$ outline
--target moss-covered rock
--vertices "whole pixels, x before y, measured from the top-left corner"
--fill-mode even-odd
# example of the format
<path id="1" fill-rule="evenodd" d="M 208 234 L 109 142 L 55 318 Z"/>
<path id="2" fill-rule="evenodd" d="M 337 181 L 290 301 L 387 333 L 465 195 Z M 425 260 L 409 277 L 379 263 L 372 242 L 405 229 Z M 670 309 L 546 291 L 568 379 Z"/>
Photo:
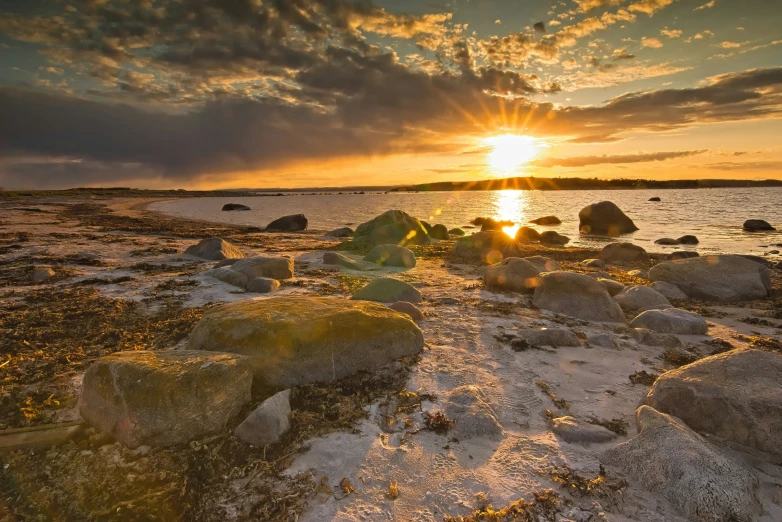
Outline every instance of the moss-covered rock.
<path id="1" fill-rule="evenodd" d="M 416 245 L 429 244 L 431 240 L 427 231 L 419 220 L 400 210 L 390 210 L 367 222 L 360 224 L 356 229 L 354 237 L 355 242 L 369 243 L 374 245 L 389 244 L 405 245 L 409 244 Z"/>

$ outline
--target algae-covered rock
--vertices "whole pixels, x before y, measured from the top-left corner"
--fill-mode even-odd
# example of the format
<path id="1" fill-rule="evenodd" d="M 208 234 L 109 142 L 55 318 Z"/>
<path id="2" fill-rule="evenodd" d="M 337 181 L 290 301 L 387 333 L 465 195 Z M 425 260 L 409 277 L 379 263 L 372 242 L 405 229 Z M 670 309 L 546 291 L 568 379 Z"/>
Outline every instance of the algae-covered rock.
<path id="1" fill-rule="evenodd" d="M 354 241 L 361 243 L 369 243 L 374 245 L 387 244 L 394 244 L 403 245 L 410 244 L 417 245 L 430 243 L 431 239 L 427 231 L 419 220 L 400 210 L 390 210 L 360 225 L 355 229 Z"/>

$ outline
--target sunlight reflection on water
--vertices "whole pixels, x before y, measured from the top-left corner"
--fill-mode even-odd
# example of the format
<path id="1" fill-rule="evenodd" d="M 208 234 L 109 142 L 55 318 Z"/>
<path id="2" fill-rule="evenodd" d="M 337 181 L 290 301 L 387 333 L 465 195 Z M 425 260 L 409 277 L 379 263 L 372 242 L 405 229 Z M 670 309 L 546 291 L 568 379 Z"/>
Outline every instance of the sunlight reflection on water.
<path id="1" fill-rule="evenodd" d="M 502 221 L 512 221 L 515 225 L 503 227 L 503 231 L 511 237 L 515 237 L 516 232 L 520 227 L 522 223 L 526 223 L 531 218 L 528 214 L 529 200 L 529 192 L 518 190 L 501 190 L 493 193 L 494 198 L 493 203 L 495 207 L 493 218 Z"/>

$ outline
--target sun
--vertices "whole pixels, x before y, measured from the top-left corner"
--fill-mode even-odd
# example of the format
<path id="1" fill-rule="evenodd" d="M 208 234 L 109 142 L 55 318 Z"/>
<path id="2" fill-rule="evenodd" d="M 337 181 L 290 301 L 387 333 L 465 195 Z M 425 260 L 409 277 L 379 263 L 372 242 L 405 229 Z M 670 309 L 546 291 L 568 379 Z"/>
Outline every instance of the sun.
<path id="1" fill-rule="evenodd" d="M 516 171 L 518 167 L 529 162 L 536 156 L 538 149 L 537 139 L 529 136 L 510 134 L 505 134 L 484 138 L 483 143 L 492 148 L 487 157 L 490 168 L 497 173 L 510 173 Z"/>

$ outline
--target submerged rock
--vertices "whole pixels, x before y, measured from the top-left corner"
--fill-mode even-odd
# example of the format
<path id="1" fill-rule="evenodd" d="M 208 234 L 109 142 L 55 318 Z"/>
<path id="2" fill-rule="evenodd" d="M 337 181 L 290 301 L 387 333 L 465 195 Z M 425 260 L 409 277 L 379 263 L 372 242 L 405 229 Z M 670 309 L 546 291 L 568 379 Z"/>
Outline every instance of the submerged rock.
<path id="1" fill-rule="evenodd" d="M 571 416 L 566 416 L 552 419 L 552 430 L 558 437 L 567 442 L 587 444 L 590 443 L 602 443 L 610 441 L 617 438 L 617 434 L 602 426 L 591 424 Z"/>
<path id="2" fill-rule="evenodd" d="M 672 238 L 661 238 L 654 241 L 655 244 L 664 245 L 678 245 L 679 243 L 680 242 L 676 239 Z"/>
<path id="3" fill-rule="evenodd" d="M 551 216 L 546 216 L 530 220 L 530 223 L 532 223 L 544 226 L 549 226 L 561 224 L 561 220 L 556 216 L 550 215 Z"/>
<path id="4" fill-rule="evenodd" d="M 537 267 L 528 261 L 520 258 L 512 257 L 504 260 L 501 264 L 488 267 L 484 275 L 484 281 L 487 288 L 492 289 L 497 289 L 528 293 L 533 293 L 538 283 L 538 275 L 540 271 Z"/>
<path id="5" fill-rule="evenodd" d="M 776 230 L 772 225 L 767 222 L 763 220 L 757 219 L 751 219 L 743 222 L 743 230 L 752 232 L 759 231 L 771 231 Z"/>
<path id="6" fill-rule="evenodd" d="M 649 262 L 650 258 L 646 250 L 639 246 L 626 242 L 618 242 L 606 245 L 601 252 L 601 258 L 606 262 L 632 262 L 634 261 Z"/>
<path id="7" fill-rule="evenodd" d="M 648 201 L 653 202 L 660 202 L 661 200 L 661 198 L 659 197 L 652 197 L 648 199 Z"/>
<path id="8" fill-rule="evenodd" d="M 633 328 L 645 328 L 657 332 L 684 335 L 706 335 L 708 331 L 708 324 L 702 317 L 697 314 L 687 311 L 674 308 L 669 308 L 660 310 L 648 310 L 643 312 L 633 319 L 629 325 Z"/>
<path id="9" fill-rule="evenodd" d="M 663 495 L 678 511 L 691 520 L 699 522 L 719 522 L 723 521 L 752 522 L 756 506 L 755 491 L 758 481 L 752 471 L 721 453 L 713 446 L 678 419 L 657 411 L 648 406 L 641 406 L 635 414 L 639 431 L 637 436 L 605 452 L 602 458 L 603 462 L 617 466 L 637 480 L 643 487 Z"/>
<path id="10" fill-rule="evenodd" d="M 294 261 L 292 258 L 279 256 L 255 256 L 242 259 L 231 265 L 231 269 L 246 275 L 249 279 L 253 279 L 257 277 L 266 277 L 280 280 L 292 278 L 294 274 Z"/>
<path id="11" fill-rule="evenodd" d="M 408 244 L 417 245 L 427 244 L 431 242 L 427 231 L 419 220 L 400 210 L 390 210 L 360 225 L 356 229 L 353 241 L 376 245 L 387 244 L 404 245 Z"/>
<path id="12" fill-rule="evenodd" d="M 644 402 L 659 411 L 678 417 L 694 430 L 712 435 L 746 446 L 782 457 L 782 356 L 761 350 L 737 349 L 703 359 L 663 374 L 655 383 Z"/>
<path id="13" fill-rule="evenodd" d="M 638 229 L 630 218 L 626 215 L 613 203 L 609 201 L 605 201 L 597 203 L 591 204 L 583 208 L 579 213 L 579 217 L 580 223 L 579 228 L 582 233 L 603 234 L 614 236 L 634 232 Z"/>
<path id="14" fill-rule="evenodd" d="M 651 268 L 649 272 L 650 281 L 664 281 L 675 285 L 689 297 L 720 302 L 731 302 L 763 298 L 771 292 L 770 272 L 767 267 L 737 255 L 711 255 L 687 259 L 663 262 Z"/>
<path id="15" fill-rule="evenodd" d="M 515 240 L 502 231 L 489 231 L 485 232 L 480 232 L 458 239 L 454 245 L 450 255 L 460 261 L 474 262 L 479 261 L 490 264 L 499 263 L 503 259 L 509 257 L 521 257 L 522 253 L 520 246 Z"/>
<path id="16" fill-rule="evenodd" d="M 371 262 L 383 266 L 387 266 L 407 268 L 412 268 L 416 266 L 416 258 L 412 251 L 399 245 L 386 244 L 374 247 L 362 260 L 366 262 Z"/>
<path id="17" fill-rule="evenodd" d="M 340 379 L 361 370 L 376 370 L 397 359 L 420 352 L 424 344 L 422 332 L 409 317 L 380 304 L 363 301 L 313 297 L 291 296 L 238 302 L 222 305 L 208 310 L 192 330 L 188 338 L 188 347 L 192 349 L 229 352 L 248 356 L 257 384 L 270 387 L 299 385 Z"/>
<path id="18" fill-rule="evenodd" d="M 247 358 L 225 353 L 183 350 L 179 351 L 139 351 L 119 352 L 100 358 L 88 368 L 84 375 L 79 404 L 80 415 L 89 424 L 101 432 L 110 434 L 131 449 L 141 445 L 168 446 L 187 442 L 222 430 L 230 418 L 237 414 L 250 399 L 252 376 Z"/>
<path id="19" fill-rule="evenodd" d="M 290 403 L 290 388 L 279 392 L 265 400 L 235 429 L 234 434 L 237 438 L 248 444 L 258 447 L 276 443 L 290 428 L 290 416 L 291 412 Z"/>
<path id="20" fill-rule="evenodd" d="M 198 244 L 188 247 L 183 254 L 192 255 L 204 259 L 217 261 L 232 258 L 243 258 L 244 255 L 240 249 L 232 244 L 216 237 L 201 240 Z"/>
<path id="21" fill-rule="evenodd" d="M 391 303 L 399 301 L 406 301 L 414 304 L 421 302 L 421 293 L 414 287 L 405 282 L 392 278 L 383 277 L 375 279 L 359 290 L 350 298 L 353 300 L 371 301 L 385 303 Z"/>
<path id="22" fill-rule="evenodd" d="M 445 416 L 454 421 L 453 435 L 458 439 L 463 440 L 481 437 L 496 439 L 502 436 L 503 430 L 492 407 L 488 403 L 481 389 L 477 386 L 469 385 L 456 388 L 448 395 L 445 404 Z"/>
<path id="23" fill-rule="evenodd" d="M 222 211 L 247 211 L 252 209 L 248 206 L 242 204 L 234 203 L 227 203 L 229 204 L 225 204 L 222 208 Z"/>
<path id="24" fill-rule="evenodd" d="M 625 323 L 624 315 L 618 303 L 612 299 L 605 287 L 600 282 L 586 275 L 568 272 L 558 271 L 541 274 L 540 279 L 540 284 L 536 287 L 532 304 L 539 308 L 589 321 L 599 321 Z"/>
<path id="25" fill-rule="evenodd" d="M 282 217 L 275 220 L 268 224 L 264 231 L 273 232 L 294 232 L 306 230 L 308 226 L 308 219 L 302 214 L 295 214 Z"/>
<path id="26" fill-rule="evenodd" d="M 642 286 L 631 286 L 627 287 L 620 292 L 614 295 L 614 299 L 619 303 L 623 310 L 634 311 L 660 305 L 671 305 L 667 298 L 653 289 L 647 286 Z"/>

